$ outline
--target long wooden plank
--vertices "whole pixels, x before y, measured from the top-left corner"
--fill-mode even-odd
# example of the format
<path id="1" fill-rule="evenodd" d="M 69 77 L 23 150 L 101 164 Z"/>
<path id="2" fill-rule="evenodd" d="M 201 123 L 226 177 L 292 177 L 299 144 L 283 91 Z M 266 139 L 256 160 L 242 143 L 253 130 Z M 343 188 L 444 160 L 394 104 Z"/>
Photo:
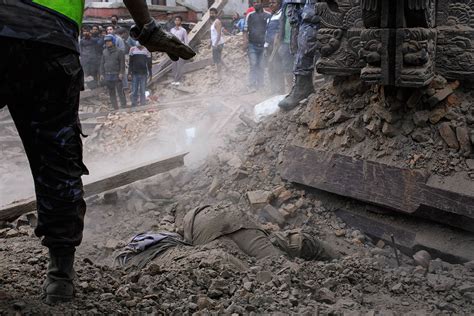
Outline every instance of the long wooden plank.
<path id="1" fill-rule="evenodd" d="M 333 193 L 381 206 L 400 212 L 412 214 L 459 227 L 467 230 L 474 231 L 474 185 L 471 193 L 451 191 L 426 185 L 431 174 L 409 169 L 404 169 L 366 160 L 359 160 L 348 156 L 295 146 L 289 146 L 284 154 L 284 159 L 281 169 L 281 175 L 283 179 Z"/>
<path id="2" fill-rule="evenodd" d="M 166 172 L 184 165 L 184 158 L 188 153 L 183 153 L 174 156 L 151 162 L 144 163 L 126 170 L 121 171 L 110 175 L 105 176 L 100 179 L 84 185 L 84 196 L 88 197 L 141 180 L 145 179 L 158 174 Z M 28 199 L 16 202 L 9 205 L 0 210 L 0 221 L 12 221 L 24 214 L 31 212 L 36 210 L 36 202 L 35 198 L 30 198 Z"/>

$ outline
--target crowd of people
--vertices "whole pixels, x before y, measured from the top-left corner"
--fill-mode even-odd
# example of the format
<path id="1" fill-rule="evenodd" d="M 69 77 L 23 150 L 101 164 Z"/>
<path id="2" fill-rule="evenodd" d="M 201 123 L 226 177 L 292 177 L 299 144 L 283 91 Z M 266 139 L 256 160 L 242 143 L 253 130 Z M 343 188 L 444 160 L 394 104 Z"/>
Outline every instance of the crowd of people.
<path id="1" fill-rule="evenodd" d="M 93 89 L 102 84 L 106 87 L 109 93 L 112 106 L 115 109 L 120 109 L 116 98 L 119 98 L 121 108 L 127 107 L 127 91 L 129 91 L 129 81 L 131 81 L 131 106 L 146 105 L 145 91 L 147 79 L 151 77 L 152 73 L 152 62 L 151 53 L 137 41 L 133 40 L 130 36 L 129 32 L 126 28 L 120 27 L 117 25 L 118 18 L 114 15 L 111 19 L 111 24 L 105 27 L 99 25 L 87 26 L 83 26 L 79 43 L 81 55 L 81 63 L 83 67 L 85 77 L 88 78 L 88 86 Z M 126 65 L 128 63 L 128 73 Z"/>
<path id="2" fill-rule="evenodd" d="M 288 87 L 292 86 L 295 57 L 290 51 L 292 35 L 288 9 L 282 5 L 282 0 L 270 0 L 268 8 L 264 8 L 260 0 L 255 0 L 243 15 L 234 12 L 231 26 L 226 28 L 224 23 L 219 17 L 219 13 L 217 9 L 211 7 L 210 14 L 211 23 L 210 32 L 213 62 L 216 67 L 218 79 L 222 79 L 222 71 L 227 68 L 222 58 L 225 42 L 224 36 L 243 34 L 244 46 L 249 58 L 249 71 L 248 86 L 250 91 L 260 90 L 268 83 L 269 90 L 273 93 L 285 93 Z M 150 52 L 144 47 L 130 37 L 128 29 L 118 26 L 118 16 L 112 16 L 110 24 L 106 26 L 96 25 L 83 27 L 80 40 L 81 60 L 89 87 L 93 89 L 100 85 L 107 87 L 113 109 L 119 109 L 118 99 L 121 107 L 127 107 L 127 95 L 130 91 L 131 106 L 146 105 L 145 93 L 147 81 L 152 75 L 152 64 Z M 188 45 L 188 32 L 183 26 L 183 18 L 169 12 L 163 28 Z M 171 85 L 180 86 L 183 76 L 184 59 L 173 61 L 173 80 Z"/>

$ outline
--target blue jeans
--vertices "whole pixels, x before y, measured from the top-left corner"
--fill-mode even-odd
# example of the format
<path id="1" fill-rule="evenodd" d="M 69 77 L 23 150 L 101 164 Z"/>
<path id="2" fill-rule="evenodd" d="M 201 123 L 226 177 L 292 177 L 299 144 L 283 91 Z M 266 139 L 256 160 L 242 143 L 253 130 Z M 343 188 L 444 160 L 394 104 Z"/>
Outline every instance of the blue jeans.
<path id="1" fill-rule="evenodd" d="M 132 75 L 132 107 L 137 106 L 138 98 L 140 98 L 140 105 L 144 106 L 146 103 L 146 97 L 145 93 L 146 89 L 147 75 L 139 75 L 136 74 Z"/>
<path id="2" fill-rule="evenodd" d="M 253 87 L 258 88 L 262 87 L 264 83 L 264 64 L 263 60 L 264 54 L 264 49 L 263 45 L 260 46 L 255 44 L 249 43 L 248 46 L 248 54 L 250 67 L 249 80 L 249 86 Z"/>

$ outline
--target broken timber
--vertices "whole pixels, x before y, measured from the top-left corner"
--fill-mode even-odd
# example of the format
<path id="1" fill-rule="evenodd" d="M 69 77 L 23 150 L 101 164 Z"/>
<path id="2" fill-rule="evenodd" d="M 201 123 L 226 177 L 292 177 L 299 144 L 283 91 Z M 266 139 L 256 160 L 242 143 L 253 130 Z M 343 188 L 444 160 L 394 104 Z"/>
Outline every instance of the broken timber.
<path id="1" fill-rule="evenodd" d="M 425 218 L 474 232 L 474 188 L 469 192 L 431 186 L 429 183 L 431 175 L 420 171 L 400 168 L 365 160 L 360 160 L 347 156 L 295 146 L 289 146 L 285 151 L 281 171 L 281 175 L 283 179 L 315 188 L 380 206 L 399 212 L 406 213 Z"/>
<path id="2" fill-rule="evenodd" d="M 118 172 L 101 178 L 88 184 L 84 185 L 84 196 L 85 198 L 93 196 L 103 192 L 136 182 L 167 171 L 180 167 L 184 165 L 184 158 L 188 153 L 184 153 L 178 155 L 156 161 L 145 163 L 127 170 Z M 33 198 L 13 203 L 0 210 L 0 221 L 7 221 L 11 222 L 22 215 L 36 210 L 36 200 Z"/>

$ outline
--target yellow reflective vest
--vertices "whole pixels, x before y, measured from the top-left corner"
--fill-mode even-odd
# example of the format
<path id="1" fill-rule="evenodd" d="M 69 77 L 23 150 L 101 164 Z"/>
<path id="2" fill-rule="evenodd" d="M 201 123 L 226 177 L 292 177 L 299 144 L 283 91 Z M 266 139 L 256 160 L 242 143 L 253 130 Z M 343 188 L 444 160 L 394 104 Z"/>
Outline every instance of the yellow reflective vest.
<path id="1" fill-rule="evenodd" d="M 73 21 L 77 24 L 78 28 L 80 27 L 82 23 L 85 1 L 83 0 L 31 0 L 31 3 L 46 8 L 62 15 L 68 18 Z"/>

